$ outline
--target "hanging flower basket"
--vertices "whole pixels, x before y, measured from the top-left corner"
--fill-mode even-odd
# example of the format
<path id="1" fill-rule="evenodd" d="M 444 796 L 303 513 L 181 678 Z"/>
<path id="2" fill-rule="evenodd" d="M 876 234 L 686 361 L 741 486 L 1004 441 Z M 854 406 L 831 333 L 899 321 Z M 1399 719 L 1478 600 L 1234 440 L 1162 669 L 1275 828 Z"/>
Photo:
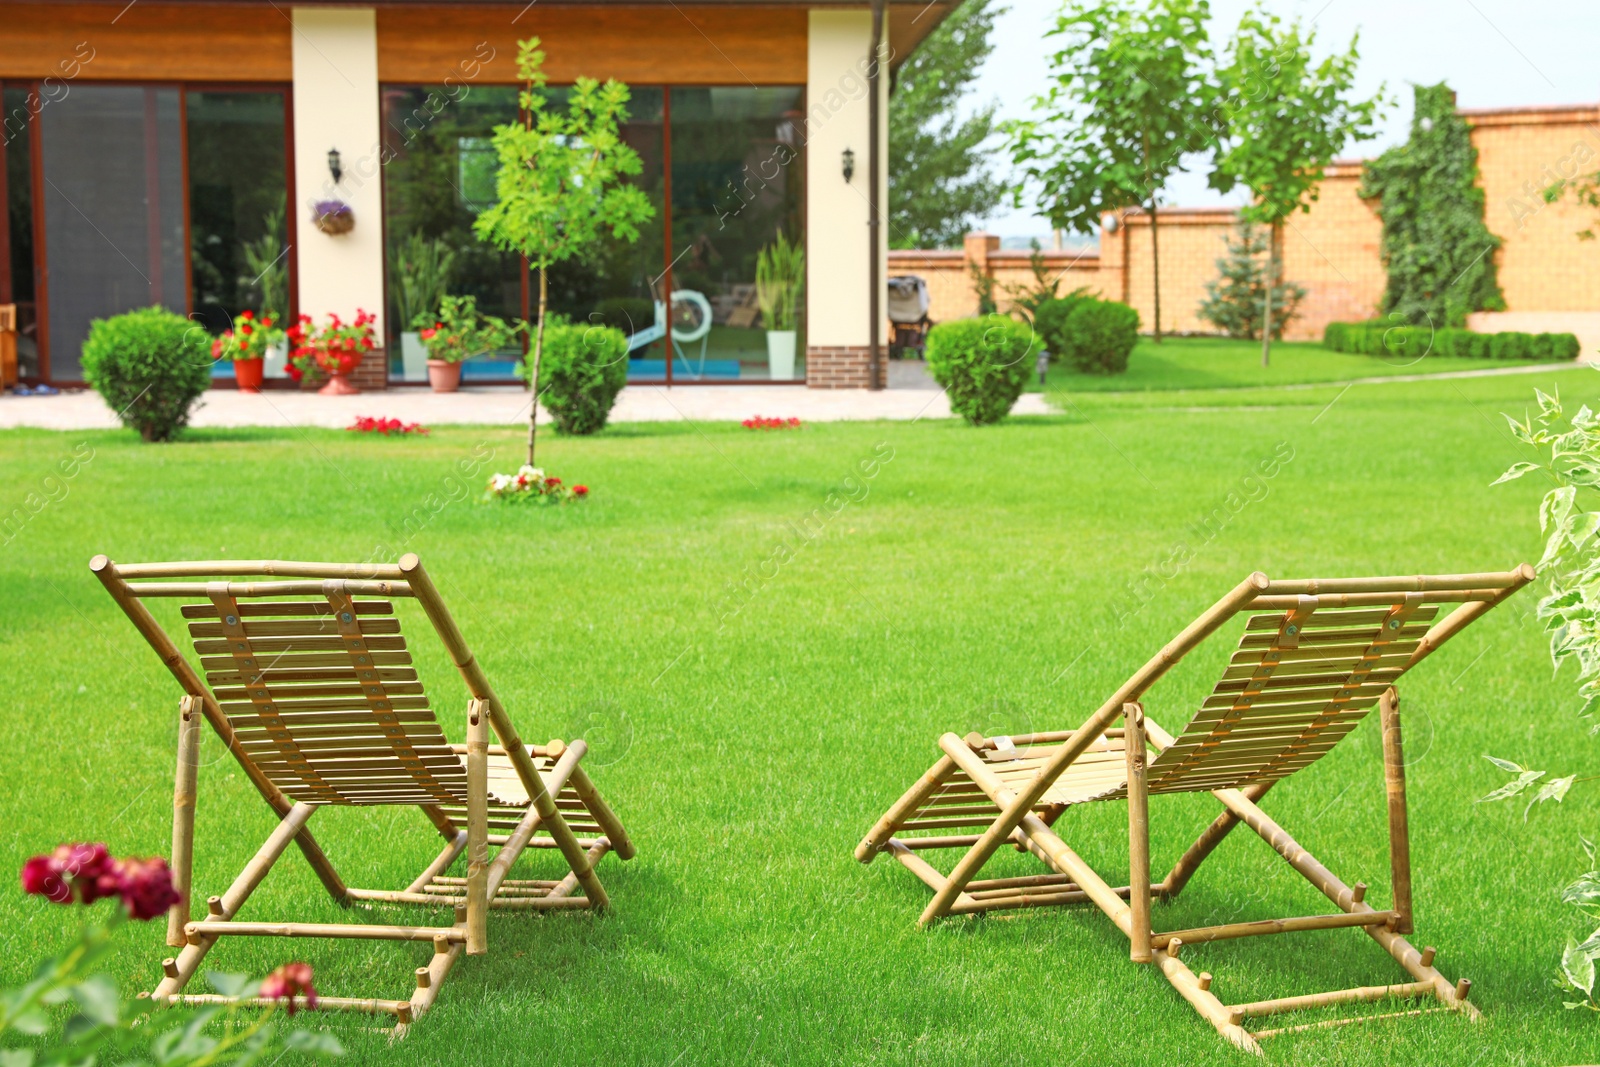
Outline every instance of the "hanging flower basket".
<path id="1" fill-rule="evenodd" d="M 336 199 L 330 199 L 312 202 L 312 220 L 319 230 L 330 235 L 343 235 L 353 230 L 355 223 L 354 211 L 348 204 Z"/>

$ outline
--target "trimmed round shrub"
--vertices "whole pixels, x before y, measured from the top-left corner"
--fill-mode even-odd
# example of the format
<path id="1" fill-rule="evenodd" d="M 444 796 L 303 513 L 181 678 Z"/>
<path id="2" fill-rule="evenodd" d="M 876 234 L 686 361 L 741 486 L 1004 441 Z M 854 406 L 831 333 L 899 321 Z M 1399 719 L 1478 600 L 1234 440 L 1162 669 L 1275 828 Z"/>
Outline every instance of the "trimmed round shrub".
<path id="1" fill-rule="evenodd" d="M 1008 414 L 1034 372 L 1039 341 L 1035 330 L 1030 326 L 999 314 L 942 323 L 929 330 L 925 353 L 928 370 L 946 391 L 953 411 L 974 425 L 994 424 Z"/>
<path id="2" fill-rule="evenodd" d="M 1130 354 L 1138 340 L 1139 318 L 1137 311 L 1128 305 L 1116 302 L 1093 300 L 1079 303 L 1068 316 L 1065 329 L 1067 349 L 1064 354 L 1079 371 L 1097 374 L 1119 374 L 1126 371 Z"/>
<path id="3" fill-rule="evenodd" d="M 545 324 L 540 372 L 541 401 L 549 411 L 558 433 L 579 435 L 592 434 L 604 428 L 613 405 L 626 380 L 628 368 L 627 338 L 620 329 L 609 326 L 568 322 L 558 316 L 550 316 Z M 522 376 L 528 378 L 532 366 L 525 361 Z"/>
<path id="4" fill-rule="evenodd" d="M 168 441 L 186 426 L 194 402 L 211 383 L 210 338 L 202 326 L 162 307 L 152 307 L 93 321 L 82 349 L 81 362 L 85 380 L 96 389 L 125 425 L 138 431 L 145 441 Z"/>
<path id="5" fill-rule="evenodd" d="M 1074 292 L 1063 297 L 1046 300 L 1037 307 L 1034 314 L 1034 325 L 1040 339 L 1050 354 L 1051 363 L 1060 361 L 1070 345 L 1067 332 L 1067 320 L 1075 308 L 1096 298 L 1081 292 Z"/>

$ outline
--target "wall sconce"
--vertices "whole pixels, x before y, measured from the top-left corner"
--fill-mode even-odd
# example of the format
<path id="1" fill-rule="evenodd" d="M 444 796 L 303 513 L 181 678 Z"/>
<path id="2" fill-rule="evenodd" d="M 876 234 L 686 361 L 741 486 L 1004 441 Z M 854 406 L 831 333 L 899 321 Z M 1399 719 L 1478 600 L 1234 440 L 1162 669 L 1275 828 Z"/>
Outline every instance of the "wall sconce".
<path id="1" fill-rule="evenodd" d="M 342 177 L 342 170 L 340 152 L 336 148 L 330 150 L 327 155 L 327 160 L 330 173 L 335 184 L 339 183 Z"/>
<path id="2" fill-rule="evenodd" d="M 1112 215 L 1104 224 L 1104 229 L 1106 233 L 1113 234 L 1117 232 L 1120 226 L 1120 220 L 1118 216 Z"/>
<path id="3" fill-rule="evenodd" d="M 854 173 L 855 165 L 855 154 L 851 148 L 845 148 L 842 154 L 842 172 L 844 180 L 847 184 L 851 182 Z"/>

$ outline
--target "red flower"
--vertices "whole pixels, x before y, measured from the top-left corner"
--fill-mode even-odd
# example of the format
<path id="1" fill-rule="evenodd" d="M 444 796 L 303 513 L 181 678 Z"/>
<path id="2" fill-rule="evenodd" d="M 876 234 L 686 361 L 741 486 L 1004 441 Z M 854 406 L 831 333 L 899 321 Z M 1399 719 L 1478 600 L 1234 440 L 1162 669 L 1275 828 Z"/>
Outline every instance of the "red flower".
<path id="1" fill-rule="evenodd" d="M 116 864 L 117 890 L 131 918 L 142 920 L 154 919 L 166 912 L 181 899 L 173 886 L 171 872 L 165 860 L 157 856 L 146 859 L 125 859 Z"/>
<path id="2" fill-rule="evenodd" d="M 317 1008 L 317 994 L 313 984 L 313 971 L 309 964 L 296 961 L 282 965 L 269 974 L 261 983 L 259 994 L 263 998 L 275 1001 L 286 1001 L 286 1012 L 292 1016 L 297 1009 L 296 995 L 304 995 L 306 1008 Z"/>
<path id="3" fill-rule="evenodd" d="M 62 877 L 50 857 L 41 855 L 29 859 L 22 869 L 21 878 L 24 891 L 29 894 L 43 896 L 56 903 L 64 904 L 72 902 L 73 896 L 72 889 Z"/>
<path id="4" fill-rule="evenodd" d="M 423 340 L 431 340 L 437 333 L 437 328 L 426 328 L 420 331 L 420 338 Z"/>
<path id="5" fill-rule="evenodd" d="M 247 320 L 254 318 L 252 310 L 245 310 L 240 313 L 240 318 Z"/>
<path id="6" fill-rule="evenodd" d="M 573 485 L 572 490 L 575 496 L 581 497 L 586 495 L 589 490 L 584 484 Z"/>

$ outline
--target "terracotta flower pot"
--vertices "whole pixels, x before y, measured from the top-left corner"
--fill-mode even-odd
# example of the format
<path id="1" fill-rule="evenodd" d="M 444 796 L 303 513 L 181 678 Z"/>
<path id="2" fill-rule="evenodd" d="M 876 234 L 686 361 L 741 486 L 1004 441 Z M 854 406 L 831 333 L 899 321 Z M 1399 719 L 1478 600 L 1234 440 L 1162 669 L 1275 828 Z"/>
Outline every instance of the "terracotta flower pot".
<path id="1" fill-rule="evenodd" d="M 449 393 L 458 391 L 461 377 L 461 364 L 458 362 L 430 359 L 426 362 L 431 390 L 437 393 Z"/>
<path id="2" fill-rule="evenodd" d="M 350 383 L 348 373 L 330 373 L 327 382 L 321 388 L 317 390 L 320 395 L 354 395 L 360 393 L 359 389 Z"/>
<path id="3" fill-rule="evenodd" d="M 249 360 L 235 360 L 233 364 L 235 380 L 238 390 L 242 392 L 260 393 L 264 378 L 264 359 L 251 359 Z"/>

